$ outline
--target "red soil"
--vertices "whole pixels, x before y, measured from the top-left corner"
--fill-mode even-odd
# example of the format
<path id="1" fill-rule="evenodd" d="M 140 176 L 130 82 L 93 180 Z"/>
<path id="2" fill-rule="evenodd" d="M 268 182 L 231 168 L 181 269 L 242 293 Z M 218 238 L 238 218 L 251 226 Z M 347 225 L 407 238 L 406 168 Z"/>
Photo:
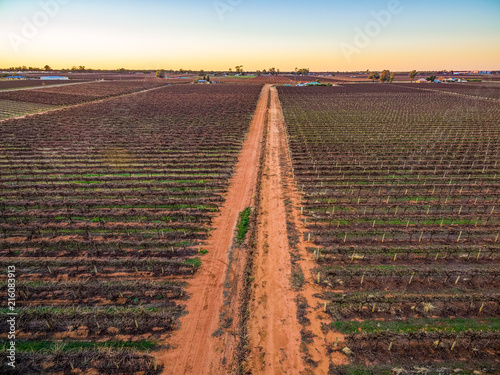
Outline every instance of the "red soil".
<path id="1" fill-rule="evenodd" d="M 279 153 L 282 145 L 283 133 L 279 128 L 281 116 L 276 88 L 272 88 L 270 114 L 268 126 L 268 136 L 265 154 L 265 161 L 261 184 L 261 201 L 259 205 L 257 237 L 258 242 L 254 263 L 254 289 L 251 305 L 251 314 L 249 324 L 250 344 L 251 352 L 248 364 L 254 374 L 298 374 L 304 370 L 300 349 L 300 328 L 296 316 L 295 294 L 290 285 L 291 267 L 286 224 L 286 217 Z"/>

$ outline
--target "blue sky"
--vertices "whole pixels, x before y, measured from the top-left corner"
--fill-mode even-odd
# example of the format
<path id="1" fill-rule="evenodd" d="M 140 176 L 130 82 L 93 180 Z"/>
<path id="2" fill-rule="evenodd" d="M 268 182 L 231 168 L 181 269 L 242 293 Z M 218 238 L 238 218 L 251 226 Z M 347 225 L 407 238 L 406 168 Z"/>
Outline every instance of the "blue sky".
<path id="1" fill-rule="evenodd" d="M 149 0 L 137 1 L 127 0 L 123 1 L 111 0 L 104 3 L 93 0 L 28 0 L 22 1 L 0 0 L 0 67 L 23 65 L 63 67 L 77 65 L 98 68 L 146 68 L 225 69 L 243 64 L 246 69 L 262 69 L 274 66 L 283 70 L 306 66 L 314 70 L 337 70 L 384 69 L 399 70 L 420 69 L 500 69 L 500 0 L 479 0 L 475 1 L 449 0 L 363 0 L 354 2 L 313 0 L 309 1 L 217 0 L 165 1 Z M 382 18 L 384 25 L 374 14 L 389 14 L 389 18 Z M 390 13 L 390 3 L 399 12 Z M 365 32 L 365 39 L 358 35 Z M 366 37 L 367 30 L 373 34 Z M 360 37 L 365 43 L 359 44 Z"/>

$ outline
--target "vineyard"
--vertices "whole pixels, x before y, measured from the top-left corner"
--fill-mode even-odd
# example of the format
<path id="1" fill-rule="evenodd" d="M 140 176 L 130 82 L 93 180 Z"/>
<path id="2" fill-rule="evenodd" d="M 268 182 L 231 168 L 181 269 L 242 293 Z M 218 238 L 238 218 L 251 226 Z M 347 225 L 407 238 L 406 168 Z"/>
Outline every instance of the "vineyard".
<path id="1" fill-rule="evenodd" d="M 428 85 L 419 86 L 413 85 L 407 85 L 408 87 L 419 88 L 428 88 L 433 90 L 463 95 L 486 98 L 500 100 L 500 85 L 494 82 L 488 82 L 490 83 L 478 84 L 469 83 L 465 84 L 458 84 L 450 83 L 435 85 L 428 86 Z"/>
<path id="2" fill-rule="evenodd" d="M 20 88 L 39 87 L 54 85 L 61 85 L 71 83 L 75 83 L 75 81 L 65 80 L 67 81 L 59 80 L 0 80 L 0 90 L 16 89 Z"/>
<path id="3" fill-rule="evenodd" d="M 499 370 L 500 338 L 500 257 L 500 183 L 500 104 L 489 99 L 499 98 L 496 86 L 423 85 L 424 90 L 411 85 L 354 84 L 335 87 L 300 88 L 278 87 L 286 124 L 289 148 L 296 185 L 303 195 L 302 210 L 306 231 L 303 239 L 309 243 L 309 256 L 316 260 L 312 275 L 321 303 L 312 307 L 327 314 L 330 320 L 322 323 L 324 333 L 335 332 L 344 338 L 329 343 L 328 352 L 332 359 L 339 352 L 348 359 L 349 365 L 337 366 L 331 358 L 331 371 L 336 374 L 389 373 L 397 367 L 408 373 L 417 373 L 417 369 L 449 374 L 456 368 L 494 373 Z M 463 94 L 456 96 L 438 90 Z"/>
<path id="4" fill-rule="evenodd" d="M 8 100 L 50 105 L 69 105 L 126 94 L 153 88 L 168 84 L 167 80 L 150 80 L 148 81 L 104 81 L 94 82 L 65 86 L 51 87 L 40 89 L 0 92 L 0 100 Z"/>
<path id="5" fill-rule="evenodd" d="M 158 374 L 163 370 L 149 351 L 168 347 L 168 337 L 179 325 L 179 317 L 188 313 L 182 304 L 188 297 L 185 287 L 203 262 L 203 244 L 211 230 L 211 222 L 221 205 L 261 89 L 258 85 L 213 86 L 203 85 L 175 85 L 134 95 L 129 95 L 19 119 L 4 120 L 0 129 L 0 254 L 5 264 L 16 265 L 18 373 L 49 373 L 93 370 L 105 374 L 145 373 Z M 106 82 L 1 94 L 34 103 L 68 104 L 156 87 L 158 83 L 142 82 Z M 2 324 L 0 338 L 4 347 L 8 329 Z M 6 312 L 6 301 L 2 300 L 2 313 Z"/>
<path id="6" fill-rule="evenodd" d="M 0 120 L 29 114 L 34 113 L 45 111 L 55 108 L 55 106 L 44 104 L 40 104 L 24 102 L 20 102 L 9 100 L 0 100 Z"/>
<path id="7" fill-rule="evenodd" d="M 294 82 L 289 78 L 284 76 L 272 75 L 257 75 L 259 76 L 250 79 L 249 81 L 252 82 L 256 83 L 277 84 L 290 84 Z"/>

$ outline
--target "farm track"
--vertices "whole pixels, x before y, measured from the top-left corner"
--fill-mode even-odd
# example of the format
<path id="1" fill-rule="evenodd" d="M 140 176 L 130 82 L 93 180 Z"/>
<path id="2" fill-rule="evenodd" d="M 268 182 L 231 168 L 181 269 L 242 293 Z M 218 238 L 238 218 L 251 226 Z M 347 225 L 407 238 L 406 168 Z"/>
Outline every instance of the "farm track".
<path id="1" fill-rule="evenodd" d="M 343 335 L 330 331 L 325 334 L 321 329 L 322 323 L 328 322 L 329 316 L 323 312 L 320 299 L 314 295 L 322 291 L 315 283 L 311 282 L 314 278 L 311 272 L 315 264 L 305 247 L 312 245 L 303 240 L 306 230 L 300 218 L 301 197 L 295 185 L 281 106 L 276 88 L 271 88 L 268 128 L 268 133 L 261 185 L 261 199 L 258 210 L 258 218 L 257 249 L 254 261 L 254 282 L 249 326 L 250 344 L 250 354 L 247 365 L 252 374 L 328 374 L 330 362 L 336 365 L 347 364 L 347 358 L 341 353 L 335 352 L 330 356 L 327 352 L 327 344 L 333 345 L 336 340 L 343 341 Z M 299 288 L 291 282 L 297 276 L 292 266 L 293 251 L 290 239 L 297 242 L 295 246 L 298 267 L 305 273 L 305 280 Z M 299 298 L 307 304 L 305 311 L 299 311 L 298 304 Z M 311 339 L 304 340 L 303 335 L 312 335 Z M 305 319 L 306 324 L 301 324 L 301 319 Z"/>
<path id="2" fill-rule="evenodd" d="M 220 329 L 221 312 L 226 309 L 235 310 L 234 306 L 224 306 L 228 303 L 224 296 L 226 278 L 240 274 L 245 256 L 232 249 L 235 229 L 240 212 L 254 204 L 253 199 L 256 190 L 261 146 L 263 136 L 269 91 L 270 86 L 266 85 L 262 90 L 248 136 L 244 144 L 235 168 L 235 173 L 230 183 L 226 199 L 213 223 L 214 230 L 207 242 L 206 247 L 209 252 L 203 259 L 203 266 L 191 281 L 187 291 L 191 296 L 187 303 L 186 309 L 189 313 L 181 319 L 181 325 L 168 342 L 174 349 L 156 353 L 159 362 L 165 366 L 162 374 L 233 374 L 234 357 L 238 339 L 236 331 L 237 322 L 233 322 L 229 330 L 217 337 L 212 334 Z M 232 296 L 230 304 L 239 304 L 237 289 Z M 238 285 L 241 281 L 233 278 L 231 283 Z M 228 262 L 230 257 L 233 262 Z"/>
<path id="3" fill-rule="evenodd" d="M 291 285 L 291 265 L 288 244 L 285 204 L 285 193 L 281 176 L 280 155 L 285 145 L 282 125 L 282 116 L 276 89 L 272 87 L 271 95 L 264 167 L 261 184 L 261 199 L 258 210 L 257 249 L 254 261 L 254 280 L 249 327 L 250 345 L 250 356 L 247 364 L 250 368 L 253 374 L 298 374 L 304 371 L 300 350 L 300 327 L 296 318 L 295 293 Z"/>

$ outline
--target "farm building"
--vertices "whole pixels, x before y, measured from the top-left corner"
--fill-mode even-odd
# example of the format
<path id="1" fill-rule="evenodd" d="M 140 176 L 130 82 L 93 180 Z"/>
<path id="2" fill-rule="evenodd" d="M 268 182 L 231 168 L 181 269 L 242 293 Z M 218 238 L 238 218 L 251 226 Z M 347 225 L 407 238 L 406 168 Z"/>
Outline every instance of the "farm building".
<path id="1" fill-rule="evenodd" d="M 464 79 L 456 78 L 449 78 L 441 77 L 437 79 L 441 80 L 443 82 L 453 83 L 457 83 L 468 82 Z"/>
<path id="2" fill-rule="evenodd" d="M 426 80 L 428 79 L 422 78 L 421 79 L 414 81 L 417 83 L 427 83 L 430 82 Z"/>
<path id="3" fill-rule="evenodd" d="M 40 76 L 39 79 L 42 80 L 69 80 L 69 77 L 63 76 Z"/>

